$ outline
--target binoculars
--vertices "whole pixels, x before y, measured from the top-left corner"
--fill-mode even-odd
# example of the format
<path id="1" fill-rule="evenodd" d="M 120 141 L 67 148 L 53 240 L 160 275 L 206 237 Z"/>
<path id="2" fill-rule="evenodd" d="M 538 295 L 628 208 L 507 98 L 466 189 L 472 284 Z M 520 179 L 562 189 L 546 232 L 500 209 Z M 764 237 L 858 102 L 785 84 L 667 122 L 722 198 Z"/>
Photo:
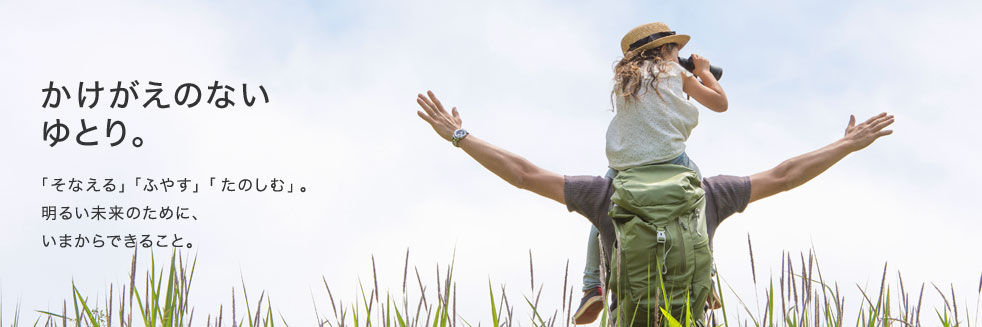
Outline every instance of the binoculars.
<path id="1" fill-rule="evenodd" d="M 695 68 L 694 62 L 692 60 L 691 54 L 690 56 L 686 58 L 678 57 L 678 61 L 680 65 L 689 71 L 693 72 Z M 710 65 L 710 71 L 717 81 L 721 78 L 723 71 L 721 67 Z"/>

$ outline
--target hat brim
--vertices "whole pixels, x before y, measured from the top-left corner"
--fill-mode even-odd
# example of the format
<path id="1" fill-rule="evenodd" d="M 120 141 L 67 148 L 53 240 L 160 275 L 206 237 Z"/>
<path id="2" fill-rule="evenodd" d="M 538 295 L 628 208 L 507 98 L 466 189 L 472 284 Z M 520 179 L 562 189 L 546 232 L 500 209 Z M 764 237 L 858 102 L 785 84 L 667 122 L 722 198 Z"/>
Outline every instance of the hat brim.
<path id="1" fill-rule="evenodd" d="M 643 51 L 663 45 L 669 43 L 677 43 L 680 49 L 684 47 L 690 39 L 690 35 L 681 34 L 677 34 L 660 38 L 646 44 L 631 51 Z"/>

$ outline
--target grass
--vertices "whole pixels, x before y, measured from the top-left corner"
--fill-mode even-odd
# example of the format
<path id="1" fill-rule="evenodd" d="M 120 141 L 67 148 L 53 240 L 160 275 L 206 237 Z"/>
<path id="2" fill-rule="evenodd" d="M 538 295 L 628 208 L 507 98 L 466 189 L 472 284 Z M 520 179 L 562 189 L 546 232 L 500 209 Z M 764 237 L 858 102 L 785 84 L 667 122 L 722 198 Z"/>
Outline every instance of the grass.
<path id="1" fill-rule="evenodd" d="M 707 313 L 707 326 L 824 326 L 977 326 L 979 300 L 982 295 L 982 278 L 975 296 L 975 308 L 969 311 L 968 296 L 960 307 L 953 285 L 948 290 L 932 284 L 921 284 L 913 294 L 909 292 L 899 271 L 892 285 L 888 280 L 888 266 L 884 266 L 878 289 L 871 291 L 856 285 L 859 292 L 847 301 L 857 313 L 854 317 L 846 317 L 846 288 L 824 279 L 814 251 L 800 254 L 798 264 L 789 253 L 782 254 L 780 275 L 776 280 L 771 278 L 763 288 L 759 287 L 755 269 L 751 263 L 753 289 L 763 290 L 760 294 L 754 293 L 753 309 L 733 289 L 729 282 L 717 274 L 717 294 L 722 302 L 724 285 L 735 297 L 737 304 L 721 303 L 723 308 Z M 325 277 L 321 279 L 330 303 L 323 312 L 314 301 L 315 321 L 301 322 L 299 326 L 340 327 L 481 327 L 481 319 L 493 327 L 535 326 L 540 327 L 569 327 L 581 294 L 568 283 L 568 260 L 563 281 L 561 307 L 550 310 L 540 307 L 544 284 L 536 286 L 532 253 L 529 253 L 530 290 L 516 303 L 511 300 L 505 286 L 496 287 L 488 280 L 489 316 L 465 318 L 457 314 L 457 287 L 454 277 L 454 261 L 444 267 L 436 266 L 435 290 L 425 283 L 418 267 L 409 268 L 409 252 L 407 248 L 400 293 L 380 292 L 374 261 L 372 256 L 372 282 L 367 288 L 359 280 L 356 298 L 346 301 L 336 297 Z M 137 253 L 131 258 L 129 285 L 110 286 L 105 302 L 95 303 L 72 283 L 72 299 L 64 301 L 60 312 L 39 311 L 31 326 L 129 326 L 180 327 L 196 325 L 215 326 L 289 326 L 285 317 L 275 313 L 271 301 L 262 291 L 255 303 L 251 301 L 244 281 L 239 292 L 232 288 L 230 309 L 220 305 L 217 313 L 195 318 L 195 311 L 189 304 L 196 261 L 173 251 L 167 267 L 157 267 L 152 252 L 148 270 L 141 277 L 142 286 L 137 287 Z M 0 293 L 0 327 L 9 322 L 11 327 L 27 326 L 22 320 L 20 304 L 15 305 L 13 320 L 4 322 L 2 295 Z M 695 321 L 678 321 L 663 308 L 665 326 L 695 326 Z M 921 308 L 925 295 L 940 297 L 943 304 L 934 309 Z M 600 326 L 616 326 L 616 314 L 604 311 L 598 320 Z M 418 288 L 419 297 L 410 298 L 409 287 Z M 475 305 L 476 299 L 466 299 L 464 305 Z M 753 251 L 748 237 L 749 252 L 753 263 Z M 516 312 L 527 312 L 527 316 L 516 316 Z M 244 308 L 236 307 L 244 301 Z"/>

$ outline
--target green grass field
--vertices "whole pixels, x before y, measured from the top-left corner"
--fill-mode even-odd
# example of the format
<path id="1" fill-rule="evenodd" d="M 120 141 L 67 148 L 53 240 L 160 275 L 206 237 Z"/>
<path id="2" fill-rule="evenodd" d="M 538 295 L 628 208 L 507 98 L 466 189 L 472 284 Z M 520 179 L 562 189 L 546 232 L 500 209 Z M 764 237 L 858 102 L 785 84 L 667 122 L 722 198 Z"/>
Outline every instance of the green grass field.
<path id="1" fill-rule="evenodd" d="M 488 315 L 483 317 L 463 317 L 458 315 L 453 263 L 437 270 L 435 286 L 425 284 L 414 266 L 411 272 L 407 249 L 400 294 L 381 293 L 376 276 L 374 257 L 372 283 L 367 288 L 358 281 L 359 298 L 349 301 L 337 301 L 326 279 L 322 283 L 330 303 L 313 303 L 317 321 L 296 321 L 278 314 L 264 292 L 248 295 L 244 281 L 238 293 L 233 289 L 229 306 L 220 305 L 217 313 L 196 315 L 189 302 L 196 260 L 172 252 L 167 267 L 157 267 L 152 253 L 149 270 L 137 279 L 137 254 L 132 255 L 128 285 L 110 286 L 105 300 L 94 303 L 72 284 L 72 298 L 64 300 L 59 312 L 33 310 L 29 321 L 22 316 L 20 305 L 15 306 L 12 318 L 3 316 L 4 309 L 0 301 L 0 326 L 162 326 L 290 326 L 369 327 L 462 327 L 492 326 L 499 327 L 532 326 L 546 327 L 571 326 L 571 317 L 581 296 L 568 282 L 568 262 L 563 282 L 561 308 L 543 308 L 539 306 L 543 285 L 536 288 L 531 252 L 529 258 L 531 294 L 510 299 L 504 286 L 495 288 L 489 281 L 486 303 Z M 971 326 L 977 323 L 980 296 L 982 292 L 982 278 L 977 293 L 958 299 L 953 288 L 946 290 L 931 284 L 908 288 L 898 271 L 896 278 L 890 278 L 885 265 L 878 289 L 871 291 L 860 288 L 857 297 L 848 299 L 837 283 L 824 280 L 814 252 L 800 255 L 800 262 L 786 253 L 781 260 L 782 269 L 779 278 L 758 282 L 750 250 L 751 282 L 762 294 L 735 294 L 728 283 L 717 275 L 717 295 L 732 294 L 738 303 L 721 302 L 722 307 L 707 314 L 706 326 Z M 695 322 L 666 317 L 664 326 L 694 326 Z M 925 297 L 937 297 L 944 305 L 936 308 L 922 308 Z M 620 326 L 604 312 L 594 326 Z M 516 306 L 530 311 L 527 317 L 515 317 Z M 410 298 L 410 288 L 418 288 L 419 297 Z M 849 311 L 859 313 L 848 318 L 846 303 L 850 303 Z M 744 299 L 759 300 L 751 308 Z M 465 305 L 478 305 L 468 298 Z M 967 304 L 974 299 L 974 307 Z"/>

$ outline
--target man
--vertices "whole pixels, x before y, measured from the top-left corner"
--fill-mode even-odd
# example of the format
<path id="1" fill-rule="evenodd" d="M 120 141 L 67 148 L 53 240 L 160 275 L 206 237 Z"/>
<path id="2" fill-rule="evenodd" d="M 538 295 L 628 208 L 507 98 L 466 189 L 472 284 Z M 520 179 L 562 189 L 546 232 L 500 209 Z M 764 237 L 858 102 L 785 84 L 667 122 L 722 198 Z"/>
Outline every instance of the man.
<path id="1" fill-rule="evenodd" d="M 608 212 L 613 191 L 610 178 L 595 176 L 564 176 L 541 168 L 521 157 L 481 140 L 462 129 L 462 121 L 455 106 L 449 114 L 433 93 L 429 90 L 427 96 L 418 94 L 417 102 L 423 110 L 416 113 L 442 137 L 459 147 L 488 170 L 513 185 L 564 204 L 570 212 L 574 211 L 586 217 L 599 231 L 602 253 L 606 253 L 608 262 L 614 240 L 614 227 Z M 743 177 L 722 175 L 703 179 L 702 186 L 705 191 L 705 217 L 710 241 L 719 223 L 736 212 L 742 212 L 749 203 L 798 187 L 820 174 L 849 154 L 867 147 L 880 137 L 891 134 L 893 130 L 883 130 L 894 122 L 894 116 L 881 113 L 858 125 L 852 115 L 842 138 L 822 148 L 787 160 L 769 170 Z M 602 288 L 587 288 L 574 322 L 581 324 L 592 322 L 602 309 Z"/>

